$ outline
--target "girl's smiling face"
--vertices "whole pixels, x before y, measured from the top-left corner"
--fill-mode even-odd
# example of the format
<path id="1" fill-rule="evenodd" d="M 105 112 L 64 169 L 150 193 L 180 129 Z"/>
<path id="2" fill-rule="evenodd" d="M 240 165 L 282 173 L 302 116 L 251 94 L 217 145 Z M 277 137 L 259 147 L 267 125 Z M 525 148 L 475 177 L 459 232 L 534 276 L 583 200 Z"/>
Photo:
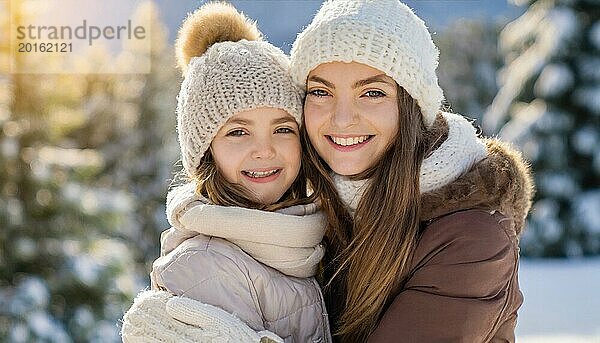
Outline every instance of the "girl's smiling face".
<path id="1" fill-rule="evenodd" d="M 277 202 L 290 187 L 295 180 L 300 170 L 301 162 L 301 150 L 298 125 L 293 117 L 283 110 L 269 107 L 263 107 L 237 113 L 228 120 L 220 129 L 211 143 L 211 151 L 217 167 L 228 182 L 240 185 L 254 195 L 254 201 L 267 205 Z"/>
<path id="2" fill-rule="evenodd" d="M 305 124 L 311 142 L 319 154 L 333 171 L 341 175 L 352 175 L 359 174 L 375 164 L 387 149 L 397 134 L 399 121 L 398 99 L 396 82 L 380 70 L 358 63 L 331 62 L 322 64 L 310 72 L 307 82 L 307 95 L 304 108 Z"/>

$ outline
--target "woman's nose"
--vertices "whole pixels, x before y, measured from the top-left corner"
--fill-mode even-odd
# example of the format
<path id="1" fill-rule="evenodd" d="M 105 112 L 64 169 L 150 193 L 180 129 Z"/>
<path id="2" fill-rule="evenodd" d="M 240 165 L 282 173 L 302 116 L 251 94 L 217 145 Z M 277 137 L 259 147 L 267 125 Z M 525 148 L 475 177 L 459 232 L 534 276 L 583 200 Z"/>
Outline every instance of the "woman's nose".
<path id="1" fill-rule="evenodd" d="M 258 138 L 252 143 L 254 144 L 252 152 L 252 158 L 259 159 L 269 159 L 274 158 L 276 154 L 274 145 L 272 139 L 268 138 Z"/>
<path id="2" fill-rule="evenodd" d="M 355 125 L 358 121 L 358 116 L 356 110 L 351 101 L 342 99 L 337 101 L 333 110 L 331 120 L 334 127 L 342 129 Z"/>

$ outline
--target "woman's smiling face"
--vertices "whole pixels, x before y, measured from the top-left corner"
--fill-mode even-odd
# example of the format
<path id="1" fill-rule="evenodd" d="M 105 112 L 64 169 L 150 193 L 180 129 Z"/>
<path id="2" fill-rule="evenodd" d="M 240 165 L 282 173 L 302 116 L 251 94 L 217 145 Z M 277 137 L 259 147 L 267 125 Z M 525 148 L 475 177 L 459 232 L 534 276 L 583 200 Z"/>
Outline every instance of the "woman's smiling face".
<path id="1" fill-rule="evenodd" d="M 342 175 L 356 175 L 375 165 L 397 134 L 399 121 L 398 99 L 396 82 L 380 70 L 358 63 L 331 62 L 320 65 L 309 73 L 307 84 L 307 95 L 304 108 L 305 124 L 311 142 L 319 154 L 335 173 Z"/>

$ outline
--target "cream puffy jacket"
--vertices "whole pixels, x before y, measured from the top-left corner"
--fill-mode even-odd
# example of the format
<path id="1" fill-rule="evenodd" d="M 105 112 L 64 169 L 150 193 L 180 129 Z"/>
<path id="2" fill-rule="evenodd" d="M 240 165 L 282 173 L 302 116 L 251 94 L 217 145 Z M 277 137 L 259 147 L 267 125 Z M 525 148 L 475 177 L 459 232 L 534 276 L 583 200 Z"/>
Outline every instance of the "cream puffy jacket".
<path id="1" fill-rule="evenodd" d="M 153 264 L 151 275 L 152 289 L 165 290 L 173 294 L 197 300 L 202 303 L 215 306 L 233 315 L 257 332 L 267 330 L 273 332 L 287 342 L 331 342 L 327 315 L 319 285 L 313 277 L 324 251 L 320 244 L 326 227 L 326 216 L 313 204 L 293 207 L 275 213 L 242 208 L 211 205 L 204 199 L 194 194 L 194 185 L 184 185 L 170 192 L 167 201 L 167 214 L 172 227 L 161 235 L 161 256 Z"/>

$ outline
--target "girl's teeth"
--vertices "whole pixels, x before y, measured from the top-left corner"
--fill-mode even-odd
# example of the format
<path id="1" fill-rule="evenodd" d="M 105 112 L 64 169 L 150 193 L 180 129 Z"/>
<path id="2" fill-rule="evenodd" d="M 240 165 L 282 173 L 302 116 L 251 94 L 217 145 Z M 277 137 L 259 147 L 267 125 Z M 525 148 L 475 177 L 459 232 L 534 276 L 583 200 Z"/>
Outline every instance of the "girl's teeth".
<path id="1" fill-rule="evenodd" d="M 260 178 L 269 176 L 274 174 L 279 171 L 278 170 L 278 169 L 273 169 L 275 170 L 261 172 L 255 171 L 257 172 L 250 171 L 246 172 L 247 175 L 254 178 Z"/>
<path id="2" fill-rule="evenodd" d="M 365 140 L 369 138 L 369 136 L 362 136 L 347 138 L 342 138 L 338 137 L 330 136 L 333 142 L 339 145 L 344 146 L 348 146 L 358 144 L 364 142 Z"/>

